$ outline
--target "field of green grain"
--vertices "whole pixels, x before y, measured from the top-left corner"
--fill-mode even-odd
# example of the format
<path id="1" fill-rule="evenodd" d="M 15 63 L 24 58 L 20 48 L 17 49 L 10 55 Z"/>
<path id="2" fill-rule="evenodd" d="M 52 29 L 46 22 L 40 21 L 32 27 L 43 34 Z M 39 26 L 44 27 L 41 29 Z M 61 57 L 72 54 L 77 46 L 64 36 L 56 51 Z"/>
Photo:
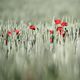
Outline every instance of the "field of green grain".
<path id="1" fill-rule="evenodd" d="M 79 6 L 80 4 L 80 0 L 0 0 L 0 80 L 80 80 L 80 10 Z M 55 29 L 56 25 L 54 23 L 54 19 L 59 19 L 59 18 L 63 21 L 65 21 L 69 24 L 66 27 L 68 31 L 68 36 L 67 34 L 64 40 L 61 36 L 57 36 L 56 27 Z M 54 43 L 50 43 L 50 39 L 51 35 L 49 31 L 50 30 L 54 30 L 54 36 L 55 34 Z M 18 37 L 14 31 L 13 30 L 15 29 L 20 30 L 20 35 L 18 39 Z M 29 29 L 30 24 L 31 25 L 35 25 L 37 29 L 33 30 Z M 10 37 L 7 36 L 7 31 L 11 31 L 13 33 L 9 33 Z M 7 45 L 6 39 L 9 39 Z"/>
<path id="2" fill-rule="evenodd" d="M 34 25 L 39 29 L 33 31 L 29 29 L 29 25 L 33 24 L 30 22 L 27 24 L 22 20 L 17 23 L 15 22 L 17 21 L 9 20 L 5 22 L 3 21 L 0 22 L 0 80 L 78 80 L 80 79 L 79 75 L 80 76 L 80 41 L 79 28 L 80 24 L 78 19 L 77 22 L 73 22 L 75 21 L 71 18 L 61 18 L 64 20 L 68 22 L 68 24 L 67 28 L 69 32 L 69 36 L 67 36 L 64 43 L 62 38 L 60 37 L 57 38 L 62 41 L 61 42 L 61 43 L 55 41 L 55 43 L 50 43 L 49 41 L 50 35 L 47 29 L 51 29 L 55 30 L 55 28 L 54 19 L 53 19 L 51 24 L 50 24 L 46 22 L 45 24 L 43 23 L 34 23 Z M 12 30 L 15 28 L 20 29 L 20 41 L 18 41 L 18 40 L 15 33 L 13 32 L 12 36 L 10 36 L 10 41 L 9 39 L 8 45 L 5 45 L 5 41 L 7 32 L 7 30 Z M 55 36 L 55 40 L 56 40 L 57 36 Z M 3 32 L 4 36 L 1 35 Z M 77 28 L 77 33 L 76 31 Z M 73 31 L 72 29 L 73 27 Z M 76 32 L 76 36 L 75 34 Z M 32 44 L 33 42 L 33 46 Z"/>

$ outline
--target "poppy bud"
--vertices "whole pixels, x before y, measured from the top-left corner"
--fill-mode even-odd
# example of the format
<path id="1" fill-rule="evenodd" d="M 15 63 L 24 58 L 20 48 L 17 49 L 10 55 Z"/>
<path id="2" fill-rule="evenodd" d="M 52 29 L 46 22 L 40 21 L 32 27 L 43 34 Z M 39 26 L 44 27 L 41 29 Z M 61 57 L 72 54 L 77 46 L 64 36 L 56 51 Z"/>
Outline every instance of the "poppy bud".
<path id="1" fill-rule="evenodd" d="M 5 40 L 5 45 L 8 45 L 8 40 Z"/>
<path id="2" fill-rule="evenodd" d="M 64 37 L 65 37 L 65 33 L 61 36 Z"/>
<path id="3" fill-rule="evenodd" d="M 4 37 L 4 34 L 2 32 L 2 37 Z"/>

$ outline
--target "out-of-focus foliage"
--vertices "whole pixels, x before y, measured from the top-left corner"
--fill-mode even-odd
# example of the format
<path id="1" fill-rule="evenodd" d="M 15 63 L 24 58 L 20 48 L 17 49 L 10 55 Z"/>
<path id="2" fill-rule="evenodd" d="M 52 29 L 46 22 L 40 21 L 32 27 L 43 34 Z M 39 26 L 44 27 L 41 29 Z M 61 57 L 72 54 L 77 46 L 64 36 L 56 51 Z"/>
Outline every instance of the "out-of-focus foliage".
<path id="1" fill-rule="evenodd" d="M 80 18 L 80 7 L 79 9 L 80 4 L 80 0 L 0 0 L 0 18 L 3 17 L 1 18 L 14 17 L 18 17 L 23 19 L 23 18 L 27 20 L 33 20 L 31 19 L 36 18 L 38 20 L 45 20 L 45 18 L 47 19 L 49 17 L 56 16 L 60 16 L 58 17 L 67 15 L 69 16 L 73 16 L 79 18 Z"/>

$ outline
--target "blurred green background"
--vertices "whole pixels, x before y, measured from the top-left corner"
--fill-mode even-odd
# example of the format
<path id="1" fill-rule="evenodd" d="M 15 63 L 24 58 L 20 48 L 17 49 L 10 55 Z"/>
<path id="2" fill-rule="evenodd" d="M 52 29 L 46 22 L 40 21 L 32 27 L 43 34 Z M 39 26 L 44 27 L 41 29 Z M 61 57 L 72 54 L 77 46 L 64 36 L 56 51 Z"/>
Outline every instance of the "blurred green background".
<path id="1" fill-rule="evenodd" d="M 30 20 L 34 18 L 40 20 L 48 19 L 46 18 L 48 17 L 58 16 L 56 17 L 60 16 L 58 17 L 65 16 L 65 15 L 72 16 L 78 18 L 80 18 L 80 7 L 79 9 L 80 4 L 80 0 L 0 0 L 0 19 L 15 18 L 19 18 L 23 19 Z"/>

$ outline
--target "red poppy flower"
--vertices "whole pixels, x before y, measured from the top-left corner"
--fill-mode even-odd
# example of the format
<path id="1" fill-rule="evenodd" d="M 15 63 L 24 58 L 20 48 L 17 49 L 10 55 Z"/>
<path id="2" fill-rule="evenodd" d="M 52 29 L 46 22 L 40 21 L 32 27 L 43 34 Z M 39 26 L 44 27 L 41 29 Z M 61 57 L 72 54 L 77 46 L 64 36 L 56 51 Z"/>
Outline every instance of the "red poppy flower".
<path id="1" fill-rule="evenodd" d="M 55 24 L 60 24 L 61 22 L 61 20 L 60 19 L 56 19 L 55 21 L 54 19 Z"/>
<path id="2" fill-rule="evenodd" d="M 17 29 L 16 31 L 15 29 L 16 35 L 20 34 L 20 30 Z"/>
<path id="3" fill-rule="evenodd" d="M 64 31 L 62 27 L 58 27 L 57 30 L 61 36 L 64 32 Z"/>
<path id="4" fill-rule="evenodd" d="M 53 43 L 53 38 L 50 38 L 50 43 Z"/>
<path id="5" fill-rule="evenodd" d="M 62 22 L 61 25 L 62 27 L 67 26 L 68 26 L 68 23 L 66 22 Z"/>
<path id="6" fill-rule="evenodd" d="M 33 25 L 32 25 L 28 27 L 30 28 L 28 29 L 34 30 L 37 28 Z"/>
<path id="7" fill-rule="evenodd" d="M 53 30 L 49 30 L 50 34 L 53 34 L 55 32 Z"/>
<path id="8" fill-rule="evenodd" d="M 63 27 L 57 27 L 57 31 L 63 30 Z"/>
<path id="9" fill-rule="evenodd" d="M 7 33 L 8 36 L 11 36 L 12 34 L 11 30 L 10 32 L 9 30 Z"/>

